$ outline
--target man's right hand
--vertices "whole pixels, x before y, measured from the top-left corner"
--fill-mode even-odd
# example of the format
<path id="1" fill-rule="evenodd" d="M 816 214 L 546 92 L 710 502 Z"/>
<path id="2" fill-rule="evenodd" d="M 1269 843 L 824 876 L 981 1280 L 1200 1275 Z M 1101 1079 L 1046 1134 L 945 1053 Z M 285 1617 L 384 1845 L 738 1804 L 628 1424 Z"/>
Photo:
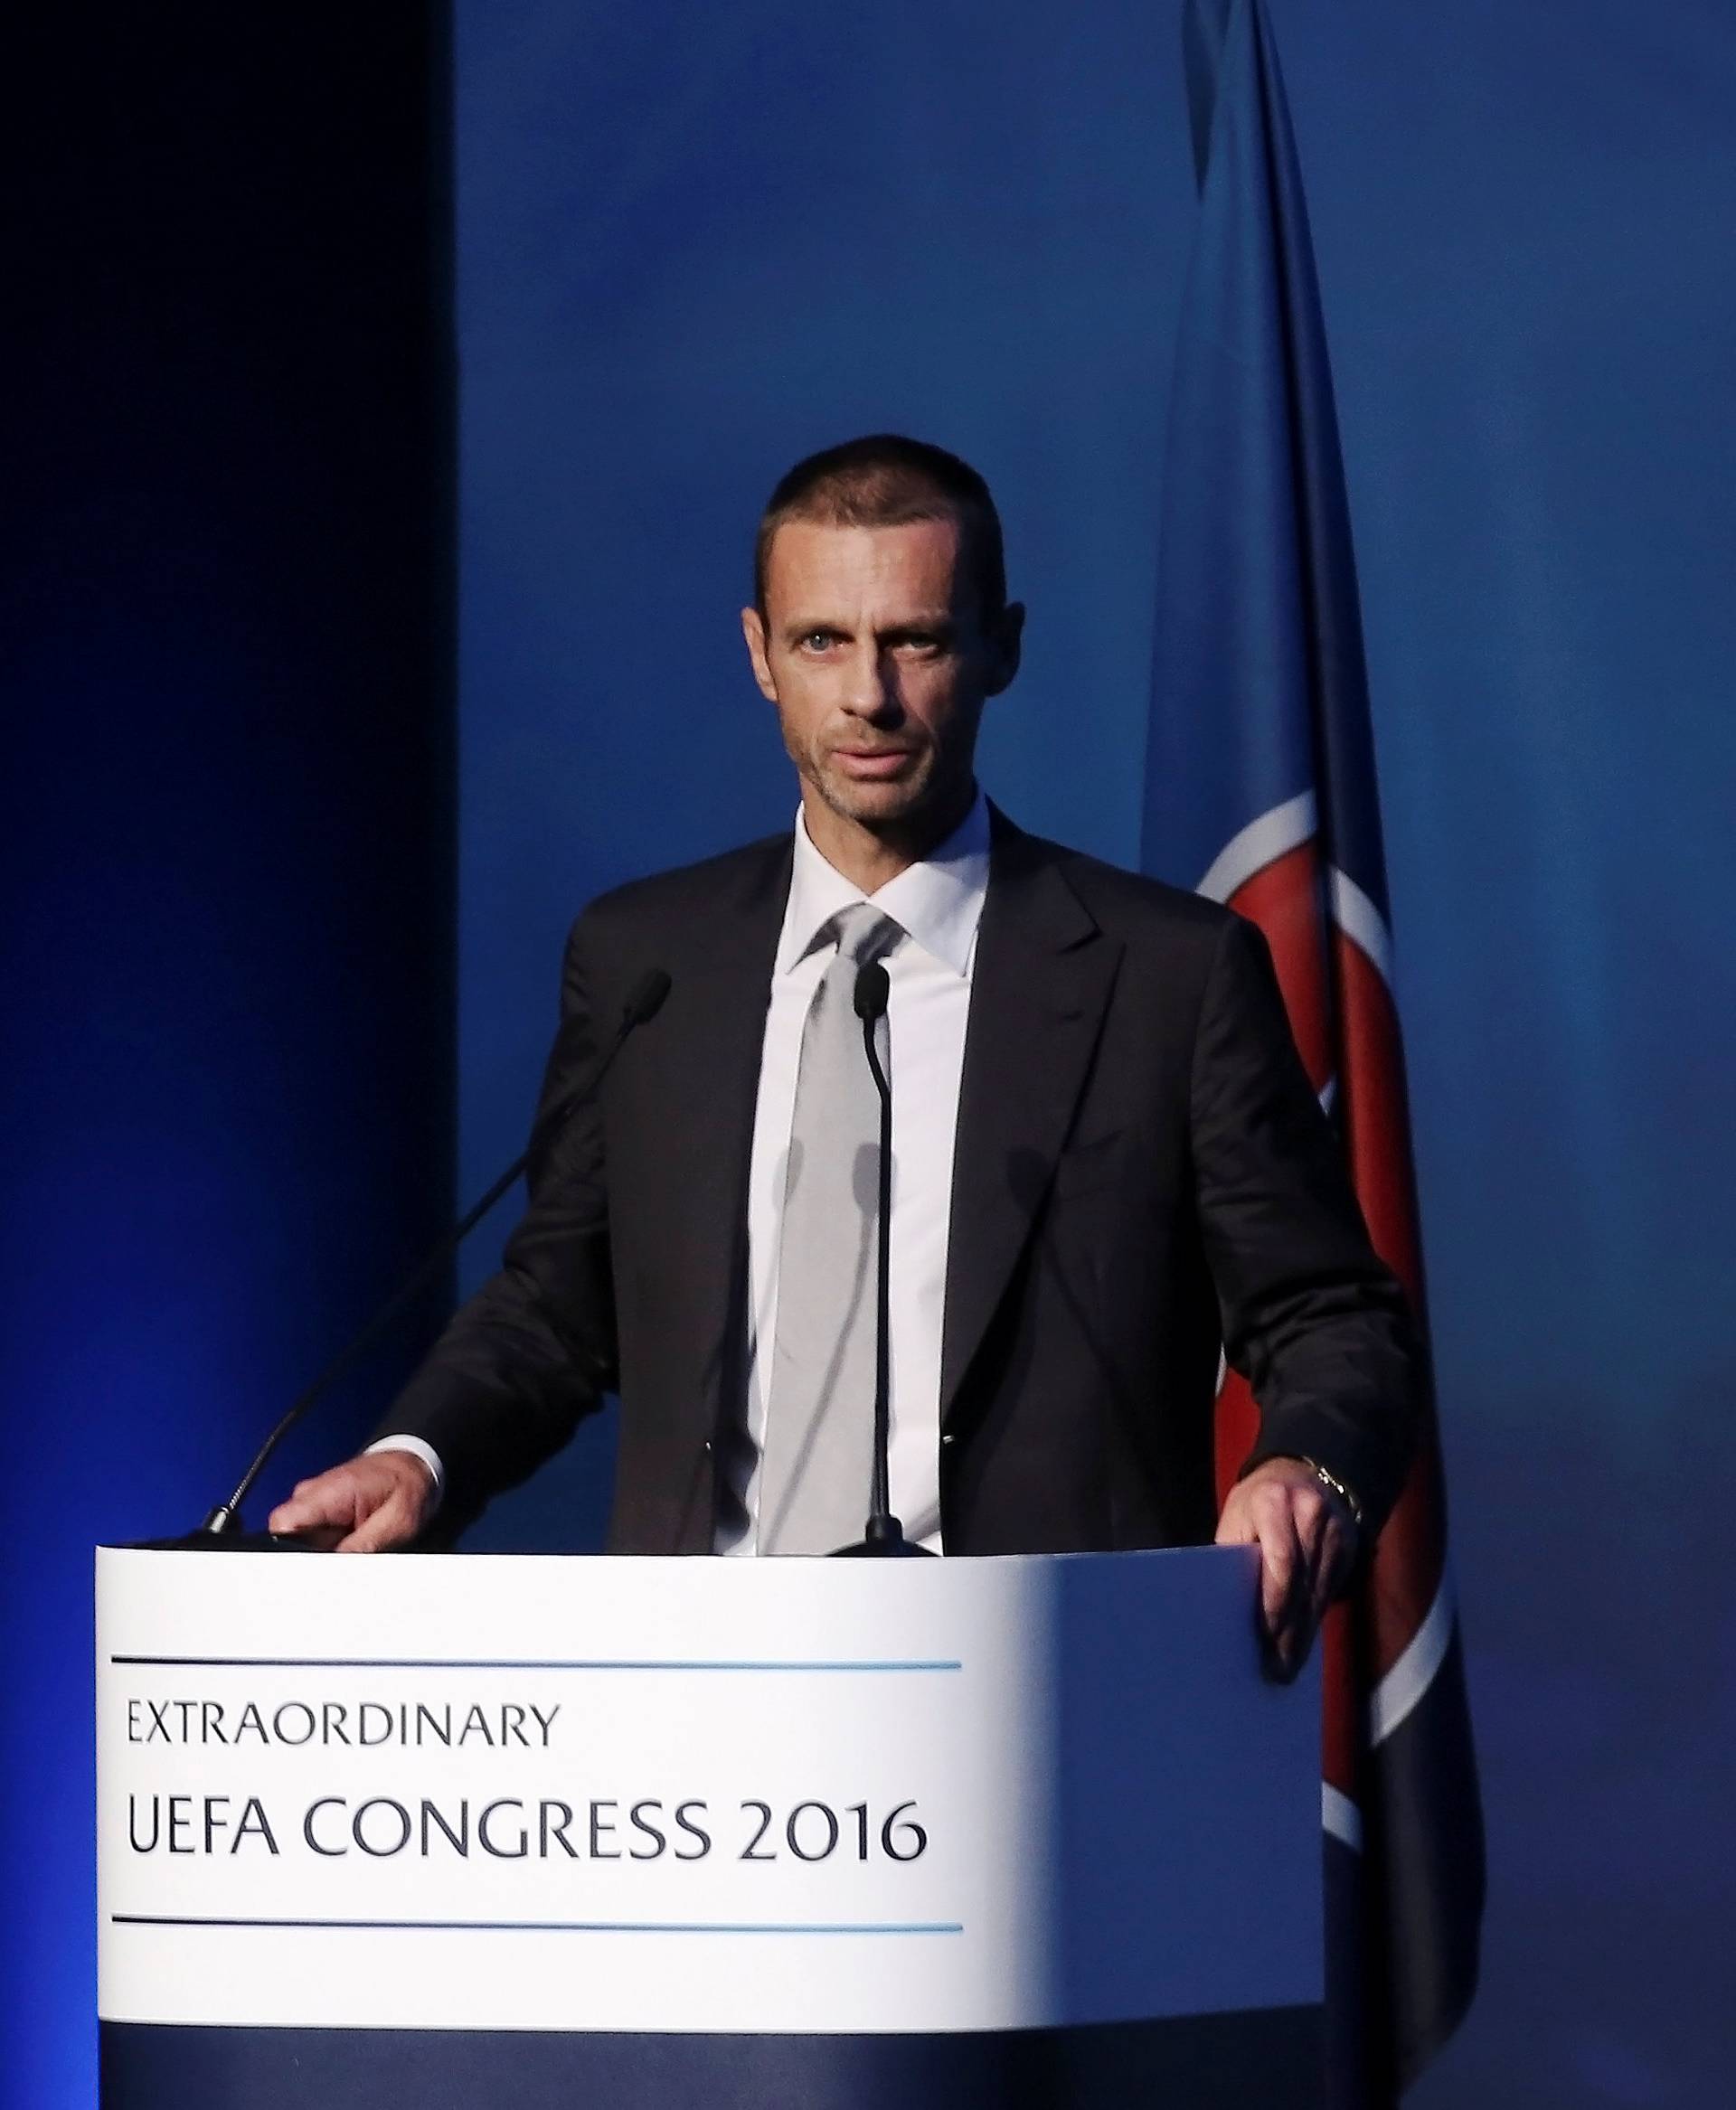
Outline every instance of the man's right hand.
<path id="1" fill-rule="evenodd" d="M 272 1511 L 268 1521 L 273 1533 L 293 1533 L 335 1528 L 345 1533 L 333 1550 L 339 1552 L 382 1552 L 401 1547 L 413 1540 L 432 1513 L 435 1483 L 427 1466 L 415 1455 L 400 1450 L 366 1453 L 316 1476 L 298 1483 L 289 1498 Z"/>

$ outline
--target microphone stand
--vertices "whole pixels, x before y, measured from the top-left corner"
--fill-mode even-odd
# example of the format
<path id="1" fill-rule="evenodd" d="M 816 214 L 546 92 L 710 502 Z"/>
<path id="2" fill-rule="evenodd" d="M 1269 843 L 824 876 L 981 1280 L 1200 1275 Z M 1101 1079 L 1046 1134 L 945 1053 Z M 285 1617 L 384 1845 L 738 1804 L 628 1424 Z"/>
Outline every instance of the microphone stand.
<path id="1" fill-rule="evenodd" d="M 834 1557 L 934 1557 L 931 1549 L 907 1540 L 890 1502 L 890 1280 L 892 1154 L 892 1097 L 890 1080 L 881 1061 L 876 1041 L 876 1028 L 886 1012 L 891 990 L 886 968 L 877 962 L 860 968 L 854 991 L 854 1010 L 863 1023 L 865 1054 L 880 1098 L 880 1141 L 878 1172 L 878 1250 L 877 1318 L 873 1467 L 870 1512 L 862 1540 L 836 1550 Z"/>
<path id="2" fill-rule="evenodd" d="M 209 1512 L 197 1531 L 178 1537 L 145 1542 L 149 1550 L 323 1550 L 341 1534 L 330 1531 L 303 1534 L 278 1534 L 246 1531 L 241 1509 L 279 1445 L 316 1403 L 384 1334 L 410 1304 L 433 1280 L 467 1236 L 524 1172 L 535 1152 L 559 1129 L 581 1101 L 594 1096 L 628 1038 L 661 1009 L 673 984 L 666 971 L 649 970 L 633 988 L 616 1032 L 589 1079 L 546 1111 L 536 1123 L 526 1148 L 401 1284 L 387 1301 L 292 1403 L 260 1447 L 231 1496 Z"/>

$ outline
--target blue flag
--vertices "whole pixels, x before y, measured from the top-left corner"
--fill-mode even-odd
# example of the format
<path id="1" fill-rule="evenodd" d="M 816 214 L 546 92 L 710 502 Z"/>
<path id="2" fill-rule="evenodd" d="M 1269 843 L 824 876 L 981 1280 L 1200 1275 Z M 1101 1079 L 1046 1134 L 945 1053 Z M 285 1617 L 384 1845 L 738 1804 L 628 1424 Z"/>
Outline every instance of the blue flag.
<path id="1" fill-rule="evenodd" d="M 1299 1051 L 1340 1135 L 1373 1241 L 1425 1317 L 1387 891 L 1357 586 L 1329 366 L 1303 191 L 1271 29 L 1261 0 L 1188 0 L 1184 33 L 1200 211 L 1182 317 L 1164 473 L 1155 659 L 1142 847 L 1146 870 L 1225 901 L 1260 925 L 1270 945 Z M 1327 2101 L 1337 2110 L 1392 2102 L 1465 2014 L 1475 1989 L 1483 1893 L 1483 1833 L 1447 1544 L 1439 1447 L 1431 1417 L 1409 1480 L 1354 1602 L 1334 1608 L 1324 1635 L 1326 1712 L 1322 1774 L 1327 1949 Z M 1252 1445 L 1257 1408 L 1233 1371 L 1219 1398 L 1218 1469 L 1223 1493 Z"/>

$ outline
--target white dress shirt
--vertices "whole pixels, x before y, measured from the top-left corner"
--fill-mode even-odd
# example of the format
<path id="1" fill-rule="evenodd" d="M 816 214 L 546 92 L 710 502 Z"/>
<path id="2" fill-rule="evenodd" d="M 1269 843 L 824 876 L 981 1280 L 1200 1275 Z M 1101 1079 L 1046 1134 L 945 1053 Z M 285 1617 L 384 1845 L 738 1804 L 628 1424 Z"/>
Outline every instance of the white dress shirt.
<path id="1" fill-rule="evenodd" d="M 785 1178 L 806 1013 L 833 952 L 821 932 L 838 911 L 867 898 L 906 933 L 884 957 L 890 988 L 887 1020 L 893 1104 L 891 1250 L 890 1495 L 908 1538 L 939 1552 L 939 1390 L 953 1159 L 976 942 L 986 893 L 990 835 L 986 804 L 980 790 L 962 824 L 932 854 L 867 897 L 814 847 L 799 811 L 796 821 L 792 879 L 773 971 L 762 1048 L 749 1177 L 749 1371 L 744 1422 L 723 1443 L 724 1486 L 713 1550 L 731 1555 L 756 1554 L 760 1455 L 769 1410 Z M 407 1450 L 420 1458 L 442 1489 L 442 1464 L 429 1445 L 409 1436 L 387 1436 L 371 1448 Z M 871 1422 L 873 1400 L 863 1399 L 861 1412 Z"/>
<path id="2" fill-rule="evenodd" d="M 823 859 L 797 814 L 791 885 L 774 968 L 762 1049 L 749 1179 L 750 1342 L 745 1427 L 725 1451 L 726 1486 L 714 1543 L 719 1553 L 756 1552 L 760 1453 L 769 1411 L 783 1201 L 802 1038 L 808 1008 L 834 950 L 821 931 L 840 910 L 867 898 L 907 933 L 883 959 L 891 984 L 887 1016 L 893 1107 L 891 1245 L 890 1495 L 908 1538 L 940 1551 L 939 1398 L 955 1136 L 976 942 L 987 887 L 990 826 L 981 791 L 962 824 L 932 854 L 868 896 Z M 873 1400 L 863 1399 L 862 1413 L 871 1422 Z"/>

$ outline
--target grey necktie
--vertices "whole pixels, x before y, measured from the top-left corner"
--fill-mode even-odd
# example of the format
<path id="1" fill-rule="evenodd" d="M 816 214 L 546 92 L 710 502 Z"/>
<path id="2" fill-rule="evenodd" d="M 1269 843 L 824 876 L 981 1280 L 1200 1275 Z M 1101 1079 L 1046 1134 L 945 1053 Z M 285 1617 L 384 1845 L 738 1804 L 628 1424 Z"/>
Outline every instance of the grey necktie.
<path id="1" fill-rule="evenodd" d="M 826 1553 L 861 1536 L 870 1503 L 874 1382 L 880 1107 L 853 997 L 859 968 L 887 953 L 904 933 L 893 920 L 863 901 L 833 918 L 838 947 L 813 998 L 804 1026 L 787 1171 L 779 1251 L 776 1325 L 759 1503 L 759 1550 L 763 1554 Z M 877 1051 L 891 1074 L 886 1020 L 878 1024 Z"/>

